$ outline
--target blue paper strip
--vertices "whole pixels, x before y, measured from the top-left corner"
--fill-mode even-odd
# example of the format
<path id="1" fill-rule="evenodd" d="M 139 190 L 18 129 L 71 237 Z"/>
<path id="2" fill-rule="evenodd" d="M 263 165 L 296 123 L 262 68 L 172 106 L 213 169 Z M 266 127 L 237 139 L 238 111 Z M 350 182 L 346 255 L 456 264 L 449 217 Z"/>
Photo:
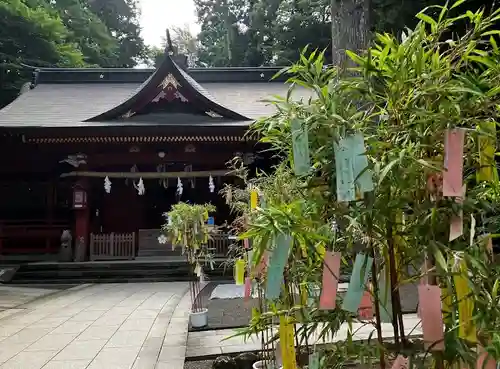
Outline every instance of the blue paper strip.
<path id="1" fill-rule="evenodd" d="M 347 138 L 343 138 L 338 143 L 334 143 L 336 170 L 337 196 L 337 201 L 342 202 L 355 201 L 355 190 L 353 164 L 353 156 L 351 149 L 351 140 Z"/>
<path id="2" fill-rule="evenodd" d="M 309 151 L 308 134 L 307 130 L 302 126 L 302 122 L 298 119 L 294 118 L 291 122 L 293 153 L 294 171 L 297 176 L 301 176 L 307 174 L 311 168 L 310 161 Z"/>
<path id="3" fill-rule="evenodd" d="M 353 313 L 357 313 L 359 307 L 364 293 L 366 284 L 370 274 L 373 261 L 373 258 L 370 257 L 363 254 L 357 254 L 354 264 L 353 269 L 348 288 L 343 301 L 342 309 Z"/>
<path id="4" fill-rule="evenodd" d="M 266 282 L 266 297 L 271 300 L 279 298 L 283 281 L 284 271 L 287 261 L 292 239 L 289 235 L 280 234 L 276 238 L 276 246 L 269 260 L 267 277 Z"/>
<path id="5" fill-rule="evenodd" d="M 366 151 L 364 141 L 363 135 L 359 133 L 349 137 L 349 141 L 351 142 L 352 151 L 354 156 L 353 159 L 353 169 L 355 182 L 361 192 L 370 192 L 374 190 L 374 186 L 371 172 L 367 170 L 368 166 L 368 160 L 365 151 Z"/>

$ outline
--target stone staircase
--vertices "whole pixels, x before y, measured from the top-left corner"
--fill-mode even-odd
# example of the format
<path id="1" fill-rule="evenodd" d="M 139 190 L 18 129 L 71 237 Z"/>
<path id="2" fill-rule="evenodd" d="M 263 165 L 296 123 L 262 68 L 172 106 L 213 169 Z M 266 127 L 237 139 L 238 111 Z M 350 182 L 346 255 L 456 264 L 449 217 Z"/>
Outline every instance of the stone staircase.
<path id="1" fill-rule="evenodd" d="M 43 285 L 60 284 L 105 283 L 157 282 L 170 281 L 187 281 L 191 279 L 190 267 L 186 261 L 180 260 L 161 260 L 152 256 L 153 260 L 111 261 L 73 262 L 64 263 L 50 262 L 27 263 L 22 264 L 9 282 L 11 284 Z M 209 280 L 231 279 L 232 270 L 220 265 L 222 261 L 216 263 L 216 267 L 213 271 L 206 270 Z"/>

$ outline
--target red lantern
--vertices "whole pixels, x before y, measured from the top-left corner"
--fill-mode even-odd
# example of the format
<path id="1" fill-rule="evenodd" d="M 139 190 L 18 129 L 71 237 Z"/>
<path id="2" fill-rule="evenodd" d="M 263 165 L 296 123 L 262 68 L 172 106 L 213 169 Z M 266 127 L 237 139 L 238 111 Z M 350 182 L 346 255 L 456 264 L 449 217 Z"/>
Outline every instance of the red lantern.
<path id="1" fill-rule="evenodd" d="M 85 190 L 83 188 L 79 187 L 75 187 L 73 191 L 73 209 L 86 209 L 87 207 L 87 194 Z"/>

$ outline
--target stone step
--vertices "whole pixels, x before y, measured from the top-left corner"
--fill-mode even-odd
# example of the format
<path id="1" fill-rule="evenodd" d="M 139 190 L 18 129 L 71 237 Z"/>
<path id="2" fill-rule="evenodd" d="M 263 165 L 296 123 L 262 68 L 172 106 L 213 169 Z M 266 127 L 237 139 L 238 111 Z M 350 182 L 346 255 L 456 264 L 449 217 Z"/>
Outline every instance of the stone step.
<path id="1" fill-rule="evenodd" d="M 157 257 L 146 257 L 141 260 L 127 261 L 93 262 L 71 263 L 32 263 L 21 265 L 10 282 L 14 284 L 28 284 L 63 283 L 72 284 L 106 282 L 110 283 L 132 281 L 185 281 L 191 279 L 191 268 L 185 260 L 162 260 Z M 209 279 L 223 277 L 231 279 L 232 270 L 226 270 L 217 263 L 214 271 L 207 271 Z"/>

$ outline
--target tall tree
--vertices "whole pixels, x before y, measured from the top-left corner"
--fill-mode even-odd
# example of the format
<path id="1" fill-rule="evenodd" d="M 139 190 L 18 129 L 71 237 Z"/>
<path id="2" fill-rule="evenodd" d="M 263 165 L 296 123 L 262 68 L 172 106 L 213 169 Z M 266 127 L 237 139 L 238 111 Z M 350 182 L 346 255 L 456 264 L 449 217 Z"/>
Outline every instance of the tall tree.
<path id="1" fill-rule="evenodd" d="M 118 41 L 111 34 L 104 22 L 95 14 L 91 10 L 85 1 L 77 0 L 53 0 L 49 2 L 51 9 L 58 14 L 71 35 L 70 40 L 78 46 L 82 52 L 88 64 L 93 65 L 106 67 L 115 65 L 118 59 Z M 42 4 L 46 0 L 37 0 Z"/>
<path id="2" fill-rule="evenodd" d="M 201 24 L 201 31 L 199 35 L 200 47 L 200 61 L 208 66 L 236 66 L 243 65 L 248 44 L 248 37 L 247 32 L 249 25 L 248 0 L 221 0 L 217 1 L 207 0 L 194 0 L 197 11 L 199 23 Z"/>
<path id="3" fill-rule="evenodd" d="M 371 7 L 371 0 L 331 0 L 332 50 L 332 64 L 342 68 L 346 66 L 347 57 L 346 50 L 351 50 L 355 52 L 365 50 L 368 45 L 369 36 L 371 27 L 370 19 Z"/>
<path id="4" fill-rule="evenodd" d="M 330 43 L 330 25 L 329 0 L 222 0 L 218 1 L 204 0 L 195 0 L 201 29 L 199 39 L 201 44 L 200 61 L 208 65 L 217 66 L 253 66 L 273 64 L 287 64 L 298 57 L 301 49 L 306 45 L 312 43 L 321 48 L 326 48 Z"/>
<path id="5" fill-rule="evenodd" d="M 137 0 L 87 0 L 91 9 L 107 27 L 111 34 L 118 42 L 117 58 L 114 62 L 114 66 L 125 67 L 132 67 L 138 64 L 138 62 L 143 61 L 147 58 L 147 51 L 142 38 L 140 35 L 139 12 Z"/>
<path id="6" fill-rule="evenodd" d="M 83 54 L 71 40 L 71 35 L 58 15 L 43 6 L 30 7 L 24 2 L 20 0 L 0 0 L 0 108 L 7 104 L 15 98 L 23 84 L 30 79 L 29 73 L 22 67 L 22 63 L 38 66 L 81 66 L 85 64 Z"/>

